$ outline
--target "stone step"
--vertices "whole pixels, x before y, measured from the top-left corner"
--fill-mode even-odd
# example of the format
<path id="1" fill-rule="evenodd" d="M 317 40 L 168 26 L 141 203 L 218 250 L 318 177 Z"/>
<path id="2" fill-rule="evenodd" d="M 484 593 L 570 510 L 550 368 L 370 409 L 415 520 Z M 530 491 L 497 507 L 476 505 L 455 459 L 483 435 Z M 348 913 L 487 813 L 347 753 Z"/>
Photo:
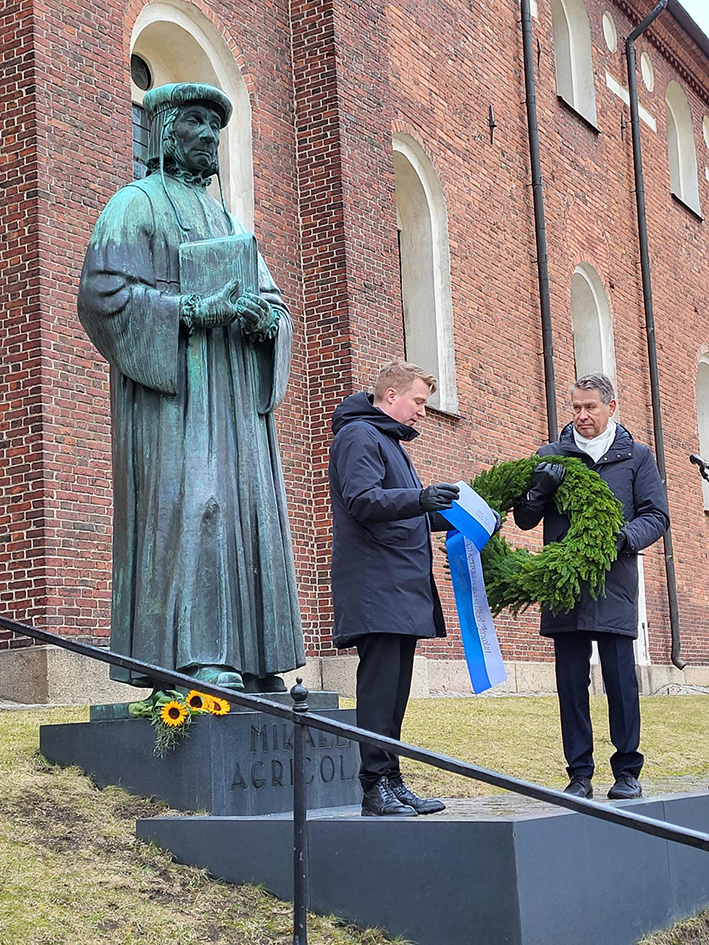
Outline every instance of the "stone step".
<path id="1" fill-rule="evenodd" d="M 358 805 L 309 811 L 310 908 L 319 914 L 335 914 L 362 927 L 381 927 L 418 945 L 635 945 L 645 933 L 663 929 L 709 905 L 709 854 L 584 815 L 525 800 L 521 806 L 506 805 L 503 798 L 448 801 L 446 812 L 418 818 L 361 818 Z M 170 817 L 139 820 L 136 835 L 169 850 L 179 862 L 203 868 L 227 882 L 262 884 L 285 901 L 293 897 L 293 849 L 292 814 L 284 813 L 257 818 Z M 614 803 L 635 812 L 709 833 L 709 791 Z"/>

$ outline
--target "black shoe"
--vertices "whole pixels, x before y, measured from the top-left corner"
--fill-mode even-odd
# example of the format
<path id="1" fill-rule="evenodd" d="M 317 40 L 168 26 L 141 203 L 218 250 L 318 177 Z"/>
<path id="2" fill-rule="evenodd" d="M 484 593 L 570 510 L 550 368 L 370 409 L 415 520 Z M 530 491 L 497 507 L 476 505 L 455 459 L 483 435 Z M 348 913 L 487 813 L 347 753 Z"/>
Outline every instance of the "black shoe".
<path id="1" fill-rule="evenodd" d="M 439 799 L 423 798 L 419 796 L 414 792 L 401 780 L 395 781 L 389 780 L 389 787 L 396 798 L 402 803 L 414 809 L 416 813 L 424 815 L 439 812 L 445 809 L 445 806 Z"/>
<path id="2" fill-rule="evenodd" d="M 608 797 L 612 799 L 630 799 L 642 797 L 642 788 L 640 783 L 636 777 L 627 772 L 623 772 L 618 777 L 608 793 Z"/>
<path id="3" fill-rule="evenodd" d="M 373 787 L 364 792 L 361 812 L 362 816 L 390 816 L 409 817 L 417 815 L 417 811 L 412 807 L 402 803 L 394 794 L 386 777 L 381 777 Z"/>
<path id="4" fill-rule="evenodd" d="M 590 779 L 584 776 L 578 775 L 574 775 L 563 792 L 575 796 L 585 798 L 593 798 L 593 788 Z"/>

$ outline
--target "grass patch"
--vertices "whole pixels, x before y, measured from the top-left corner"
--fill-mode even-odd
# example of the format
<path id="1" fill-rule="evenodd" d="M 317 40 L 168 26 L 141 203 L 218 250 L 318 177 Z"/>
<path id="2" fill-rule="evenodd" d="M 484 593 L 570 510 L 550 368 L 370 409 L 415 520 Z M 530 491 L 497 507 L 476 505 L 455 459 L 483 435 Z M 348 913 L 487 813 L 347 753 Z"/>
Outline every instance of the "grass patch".
<path id="1" fill-rule="evenodd" d="M 401 738 L 422 747 L 437 750 L 500 772 L 556 788 L 564 787 L 568 780 L 562 751 L 557 697 L 493 698 L 411 699 Z M 641 749 L 647 756 L 642 776 L 643 784 L 650 792 L 655 784 L 664 788 L 668 778 L 708 779 L 709 761 L 706 748 L 706 734 L 709 729 L 709 697 L 699 696 L 646 697 L 641 699 L 642 727 Z M 493 793 L 495 789 L 481 783 L 403 759 L 402 768 L 414 790 L 445 796 L 470 797 Z M 608 730 L 606 697 L 596 696 L 590 699 L 595 741 L 596 774 L 593 782 L 599 785 L 613 783 L 609 759 L 614 750 Z"/>
<path id="2" fill-rule="evenodd" d="M 173 863 L 169 854 L 135 839 L 135 819 L 169 813 L 166 805 L 131 796 L 119 788 L 98 789 L 77 769 L 51 766 L 37 753 L 39 724 L 88 720 L 86 709 L 0 711 L 0 945 L 142 945 L 169 942 L 191 945 L 287 945 L 292 942 L 292 907 L 256 887 L 234 887 L 211 879 L 202 871 Z M 391 940 L 379 931 L 359 931 L 336 920 L 311 916 L 308 936 L 315 945 L 384 945 Z"/>
<path id="3" fill-rule="evenodd" d="M 169 813 L 166 805 L 131 796 L 116 787 L 100 791 L 78 769 L 50 766 L 37 752 L 39 724 L 87 720 L 85 708 L 0 712 L 0 945 L 142 945 L 172 941 L 185 945 L 288 945 L 292 940 L 292 908 L 255 887 L 234 887 L 211 879 L 202 871 L 173 863 L 169 854 L 135 839 L 134 828 L 137 818 Z M 559 730 L 557 701 L 552 697 L 531 698 L 441 699 L 412 700 L 405 720 L 404 739 L 500 771 L 559 788 L 566 782 Z M 709 725 L 709 699 L 703 696 L 650 697 L 643 700 L 643 750 L 648 758 L 642 781 L 647 788 L 677 776 L 706 783 L 709 773 L 704 743 Z M 447 796 L 472 796 L 492 793 L 490 787 L 404 760 L 403 767 L 411 785 L 423 793 Z M 312 916 L 308 929 L 312 945 L 383 945 L 391 941 L 382 932 L 358 930 L 335 920 Z M 709 917 L 701 916 L 643 941 L 643 945 L 709 945 Z M 608 737 L 605 698 L 593 696 L 591 703 L 596 737 L 597 783 L 611 781 L 608 759 L 613 750 Z"/>
<path id="4" fill-rule="evenodd" d="M 640 945 L 709 945 L 709 913 L 705 913 L 678 924 L 669 930 L 653 934 L 642 939 Z"/>

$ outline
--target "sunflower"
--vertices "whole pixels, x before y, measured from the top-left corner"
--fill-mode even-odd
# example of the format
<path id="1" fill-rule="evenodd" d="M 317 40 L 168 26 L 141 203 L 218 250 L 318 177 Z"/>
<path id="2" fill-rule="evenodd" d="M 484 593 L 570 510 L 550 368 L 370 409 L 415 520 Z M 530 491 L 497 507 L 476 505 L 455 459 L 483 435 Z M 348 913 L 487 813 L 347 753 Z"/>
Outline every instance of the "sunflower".
<path id="1" fill-rule="evenodd" d="M 208 710 L 212 697 L 206 694 L 193 690 L 186 696 L 185 701 L 188 707 L 193 711 Z"/>
<path id="2" fill-rule="evenodd" d="M 206 707 L 211 714 L 220 716 L 228 714 L 230 711 L 230 703 L 222 698 L 216 697 L 210 697 L 211 704 L 207 705 Z"/>
<path id="3" fill-rule="evenodd" d="M 189 713 L 187 707 L 183 704 L 175 700 L 171 700 L 163 705 L 160 711 L 160 717 L 163 723 L 169 727 L 177 727 L 183 725 Z"/>

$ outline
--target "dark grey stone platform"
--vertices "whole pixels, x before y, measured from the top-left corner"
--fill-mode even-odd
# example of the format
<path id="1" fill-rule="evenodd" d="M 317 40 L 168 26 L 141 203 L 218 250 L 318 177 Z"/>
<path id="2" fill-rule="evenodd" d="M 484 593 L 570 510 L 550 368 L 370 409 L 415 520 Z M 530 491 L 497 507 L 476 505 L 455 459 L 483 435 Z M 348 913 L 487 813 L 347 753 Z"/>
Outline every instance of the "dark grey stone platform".
<path id="1" fill-rule="evenodd" d="M 504 804 L 488 805 L 477 800 L 451 801 L 445 813 L 413 819 L 360 818 L 358 806 L 309 812 L 311 909 L 322 914 L 335 914 L 365 927 L 378 926 L 421 945 L 636 945 L 642 936 L 709 906 L 709 854 L 582 815 L 527 801 L 523 812 L 505 816 Z M 154 818 L 137 822 L 137 835 L 171 851 L 178 861 L 208 869 L 214 875 L 233 883 L 259 882 L 283 899 L 292 899 L 292 821 L 288 813 L 258 818 Z M 709 832 L 709 792 L 658 797 L 615 803 L 632 811 Z"/>
<path id="2" fill-rule="evenodd" d="M 80 766 L 99 786 L 120 785 L 133 794 L 163 799 L 176 810 L 205 811 L 218 815 L 250 816 L 292 810 L 292 724 L 258 712 L 232 712 L 224 717 L 200 716 L 193 719 L 188 736 L 162 758 L 153 756 L 154 732 L 149 719 L 125 719 L 42 726 L 40 730 L 40 750 L 47 759 L 58 764 Z M 360 761 L 358 743 L 308 728 L 307 774 L 310 807 L 319 808 L 358 803 L 362 797 L 357 776 Z M 318 713 L 354 725 L 355 710 L 317 709 Z"/>

